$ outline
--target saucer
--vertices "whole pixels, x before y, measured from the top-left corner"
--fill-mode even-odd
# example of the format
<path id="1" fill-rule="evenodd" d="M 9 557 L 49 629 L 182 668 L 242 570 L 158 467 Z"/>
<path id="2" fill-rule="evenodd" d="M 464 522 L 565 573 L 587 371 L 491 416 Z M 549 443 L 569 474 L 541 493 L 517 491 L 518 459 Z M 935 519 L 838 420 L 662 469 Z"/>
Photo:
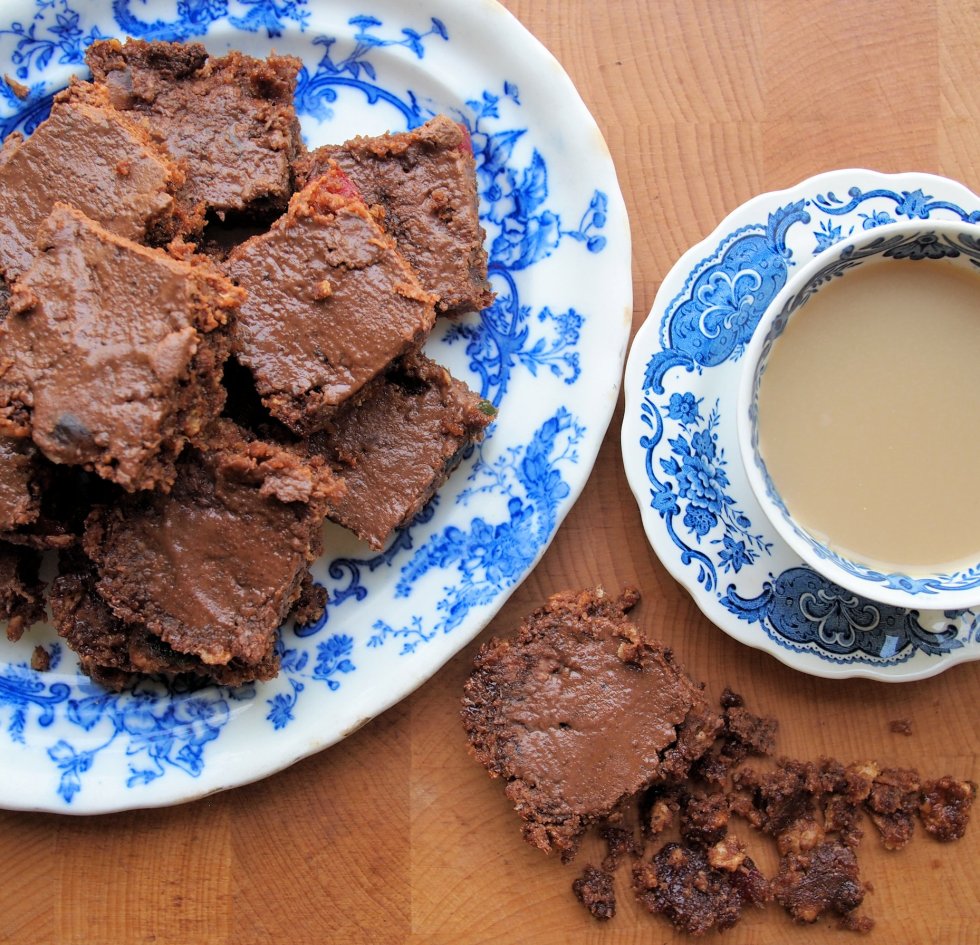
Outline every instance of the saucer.
<path id="1" fill-rule="evenodd" d="M 626 404 L 622 435 L 624 465 L 650 544 L 668 571 L 688 589 L 703 612 L 725 633 L 806 673 L 835 678 L 858 676 L 890 681 L 909 681 L 934 675 L 957 663 L 980 658 L 980 608 L 962 611 L 908 610 L 864 599 L 812 571 L 774 531 L 752 494 L 737 451 L 736 406 L 740 361 L 764 310 L 785 283 L 789 272 L 854 233 L 904 219 L 980 221 L 980 198 L 959 183 L 937 176 L 915 173 L 888 175 L 859 168 L 822 173 L 786 190 L 759 195 L 728 216 L 710 236 L 687 252 L 667 275 L 630 351 L 624 379 Z"/>

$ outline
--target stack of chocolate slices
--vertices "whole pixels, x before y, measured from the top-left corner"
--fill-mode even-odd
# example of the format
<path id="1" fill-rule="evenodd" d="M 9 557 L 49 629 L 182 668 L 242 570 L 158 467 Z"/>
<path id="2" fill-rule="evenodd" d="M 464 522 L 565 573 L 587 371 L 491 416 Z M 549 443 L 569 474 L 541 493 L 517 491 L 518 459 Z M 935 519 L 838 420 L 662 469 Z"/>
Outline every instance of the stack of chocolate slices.
<path id="1" fill-rule="evenodd" d="M 377 549 L 414 517 L 490 423 L 496 411 L 421 351 L 438 315 L 478 310 L 491 303 L 471 144 L 465 130 L 443 115 L 410 132 L 365 138 L 307 153 L 292 102 L 300 61 L 278 55 L 260 61 L 235 52 L 213 59 L 200 44 L 97 41 L 86 53 L 93 81 L 72 80 L 31 138 L 8 138 L 0 152 L 0 615 L 12 640 L 45 616 L 44 587 L 38 576 L 40 551 L 59 549 L 58 575 L 49 594 L 55 623 L 87 674 L 110 688 L 124 688 L 137 674 L 185 675 L 232 685 L 276 675 L 278 627 L 290 616 L 307 623 L 323 612 L 323 592 L 312 584 L 308 565 L 322 552 L 321 525 L 329 517 Z"/>

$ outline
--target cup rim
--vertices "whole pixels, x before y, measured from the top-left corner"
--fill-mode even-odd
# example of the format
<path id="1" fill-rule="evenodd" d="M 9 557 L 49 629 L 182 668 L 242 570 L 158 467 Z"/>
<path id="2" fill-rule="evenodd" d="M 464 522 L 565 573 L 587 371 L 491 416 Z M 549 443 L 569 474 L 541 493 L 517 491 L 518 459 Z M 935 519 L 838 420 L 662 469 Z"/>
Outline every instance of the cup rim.
<path id="1" fill-rule="evenodd" d="M 980 605 L 980 535 L 975 563 L 953 573 L 976 575 L 967 588 L 943 587 L 942 582 L 952 576 L 936 572 L 911 575 L 897 571 L 877 572 L 866 562 L 845 557 L 826 546 L 791 517 L 785 507 L 771 495 L 766 480 L 776 492 L 775 484 L 759 467 L 765 465 L 753 444 L 754 421 L 753 410 L 756 374 L 770 333 L 777 318 L 813 277 L 827 267 L 828 263 L 890 237 L 928 231 L 943 234 L 971 234 L 980 242 L 980 224 L 965 221 L 914 219 L 885 224 L 848 236 L 805 262 L 792 274 L 764 311 L 745 349 L 739 375 L 736 405 L 737 448 L 750 488 L 766 519 L 780 536 L 813 570 L 849 591 L 877 602 L 911 610 L 961 610 Z M 805 304 L 805 299 L 794 309 L 794 313 Z M 853 572 L 855 567 L 862 569 L 864 575 Z"/>

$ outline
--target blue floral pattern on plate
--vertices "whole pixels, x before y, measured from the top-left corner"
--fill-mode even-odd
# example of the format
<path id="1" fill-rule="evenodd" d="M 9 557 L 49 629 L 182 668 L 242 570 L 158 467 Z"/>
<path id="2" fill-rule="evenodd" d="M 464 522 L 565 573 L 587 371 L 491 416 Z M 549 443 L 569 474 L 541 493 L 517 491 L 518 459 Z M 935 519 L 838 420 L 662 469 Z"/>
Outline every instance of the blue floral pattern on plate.
<path id="1" fill-rule="evenodd" d="M 501 409 L 488 438 L 410 526 L 381 553 L 364 555 L 364 547 L 335 526 L 326 526 L 328 554 L 313 569 L 329 598 L 324 618 L 313 626 L 283 629 L 281 673 L 273 682 L 232 690 L 209 687 L 181 690 L 146 681 L 121 695 L 107 694 L 76 673 L 72 653 L 62 652 L 51 631 L 0 648 L 0 806 L 86 812 L 173 803 L 262 776 L 335 741 L 416 687 L 481 629 L 540 557 L 588 476 L 615 402 L 631 313 L 628 224 L 611 162 L 593 142 L 594 124 L 568 80 L 556 70 L 550 87 L 530 81 L 548 56 L 501 7 L 484 6 L 479 16 L 448 0 L 432 0 L 425 14 L 407 12 L 391 0 L 376 0 L 367 9 L 342 0 L 327 7 L 299 0 L 19 0 L 0 23 L 0 60 L 14 83 L 0 83 L 0 135 L 29 134 L 48 113 L 52 94 L 83 67 L 84 48 L 96 38 L 116 36 L 171 40 L 201 39 L 217 50 L 236 47 L 261 55 L 276 46 L 302 57 L 295 103 L 310 146 L 355 134 L 414 127 L 441 111 L 452 115 L 471 132 L 496 302 L 482 314 L 442 320 L 428 346 L 431 353 Z M 30 648 L 40 640 L 53 655 L 51 672 L 39 674 L 29 667 Z M 575 175 L 556 140 L 573 134 Z M 593 186 L 581 188 L 583 165 Z M 521 56 L 498 53 L 513 46 Z"/>
<path id="2" fill-rule="evenodd" d="M 804 566 L 772 529 L 751 493 L 736 449 L 735 404 L 740 358 L 764 311 L 783 285 L 792 266 L 822 253 L 858 229 L 868 230 L 900 218 L 980 220 L 980 198 L 954 182 L 924 174 L 886 175 L 857 169 L 826 173 L 785 191 L 760 196 L 733 213 L 704 241 L 684 255 L 665 279 L 648 319 L 634 341 L 626 371 L 626 413 L 622 432 L 624 463 L 651 544 L 668 570 L 689 589 L 701 608 L 726 633 L 807 672 L 829 676 L 860 675 L 892 680 L 922 678 L 964 659 L 980 659 L 980 618 L 977 613 L 904 610 L 862 599 Z"/>

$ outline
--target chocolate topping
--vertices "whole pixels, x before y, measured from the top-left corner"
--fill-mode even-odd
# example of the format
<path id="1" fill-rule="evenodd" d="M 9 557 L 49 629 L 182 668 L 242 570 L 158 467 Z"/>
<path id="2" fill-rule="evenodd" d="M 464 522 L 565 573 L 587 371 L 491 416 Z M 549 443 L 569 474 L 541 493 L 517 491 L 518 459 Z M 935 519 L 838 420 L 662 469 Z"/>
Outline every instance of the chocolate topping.
<path id="1" fill-rule="evenodd" d="M 507 793 L 525 820 L 525 839 L 544 850 L 558 849 L 566 859 L 574 854 L 579 836 L 588 823 L 608 814 L 622 798 L 636 793 L 664 775 L 665 758 L 689 718 L 698 720 L 697 729 L 714 731 L 720 722 L 708 709 L 699 689 L 674 664 L 668 652 L 644 639 L 625 616 L 639 598 L 633 589 L 612 600 L 599 588 L 593 593 L 556 595 L 524 621 L 514 643 L 494 639 L 483 647 L 464 690 L 463 717 L 473 752 L 493 775 L 508 779 Z"/>
<path id="2" fill-rule="evenodd" d="M 231 252 L 224 269 L 248 294 L 234 331 L 234 350 L 240 362 L 251 368 L 260 396 L 273 415 L 299 433 L 309 433 L 324 427 L 339 405 L 359 392 L 394 359 L 423 340 L 435 321 L 431 298 L 423 292 L 414 274 L 358 198 L 350 196 L 350 185 L 336 169 L 292 198 L 288 212 L 268 233 L 251 239 Z"/>
<path id="3" fill-rule="evenodd" d="M 354 183 L 367 203 L 382 208 L 382 225 L 396 240 L 399 250 L 414 267 L 425 290 L 436 296 L 439 313 L 484 309 L 494 299 L 487 280 L 487 256 L 484 246 L 485 233 L 480 227 L 472 146 L 465 128 L 441 114 L 412 131 L 375 137 L 357 137 L 341 146 L 327 146 L 296 159 L 297 182 L 302 186 L 326 171 L 330 161 L 335 160 Z"/>
<path id="4" fill-rule="evenodd" d="M 40 449 L 54 462 L 83 465 L 131 490 L 169 483 L 173 475 L 172 463 L 188 436 L 195 436 L 221 406 L 220 367 L 228 347 L 224 332 L 217 332 L 242 294 L 210 267 L 183 262 L 111 234 L 78 212 L 59 203 L 44 226 L 42 251 L 13 292 L 10 315 L 0 329 L 0 429 L 19 436 L 29 432 Z"/>
<path id="5" fill-rule="evenodd" d="M 205 664 L 222 665 L 235 659 L 254 664 L 268 658 L 278 628 L 298 598 L 307 566 L 320 552 L 320 528 L 327 500 L 341 487 L 320 464 L 303 462 L 296 456 L 262 442 L 244 443 L 228 426 L 212 440 L 212 448 L 203 454 L 193 449 L 178 462 L 178 476 L 169 497 L 158 493 L 135 496 L 90 518 L 83 545 L 100 572 L 98 591 L 121 620 L 141 624 L 180 653 L 199 657 Z"/>
<path id="6" fill-rule="evenodd" d="M 376 548 L 381 548 L 394 529 L 408 523 L 423 507 L 460 461 L 467 446 L 480 440 L 496 411 L 436 363 L 420 355 L 405 357 L 365 399 L 340 413 L 329 429 L 310 437 L 309 448 L 312 455 L 322 455 L 346 481 L 346 495 L 330 509 L 330 517 Z"/>
<path id="7" fill-rule="evenodd" d="M 115 107 L 139 114 L 162 139 L 170 153 L 185 164 L 188 177 L 178 196 L 201 228 L 206 210 L 230 211 L 284 209 L 292 189 L 290 163 L 302 145 L 293 103 L 296 76 L 302 62 L 290 56 L 271 56 L 261 61 L 234 51 L 221 58 L 210 58 L 201 44 L 109 40 L 92 43 L 85 56 L 96 82 L 105 86 Z"/>
<path id="8" fill-rule="evenodd" d="M 173 230 L 174 190 L 183 180 L 182 173 L 162 149 L 152 141 L 147 131 L 112 108 L 103 89 L 73 79 L 70 87 L 55 98 L 50 117 L 26 140 L 11 135 L 0 150 L 0 272 L 12 278 L 24 274 L 34 256 L 39 228 L 58 200 L 73 206 L 118 235 L 138 242 L 154 231 L 164 235 Z"/>

